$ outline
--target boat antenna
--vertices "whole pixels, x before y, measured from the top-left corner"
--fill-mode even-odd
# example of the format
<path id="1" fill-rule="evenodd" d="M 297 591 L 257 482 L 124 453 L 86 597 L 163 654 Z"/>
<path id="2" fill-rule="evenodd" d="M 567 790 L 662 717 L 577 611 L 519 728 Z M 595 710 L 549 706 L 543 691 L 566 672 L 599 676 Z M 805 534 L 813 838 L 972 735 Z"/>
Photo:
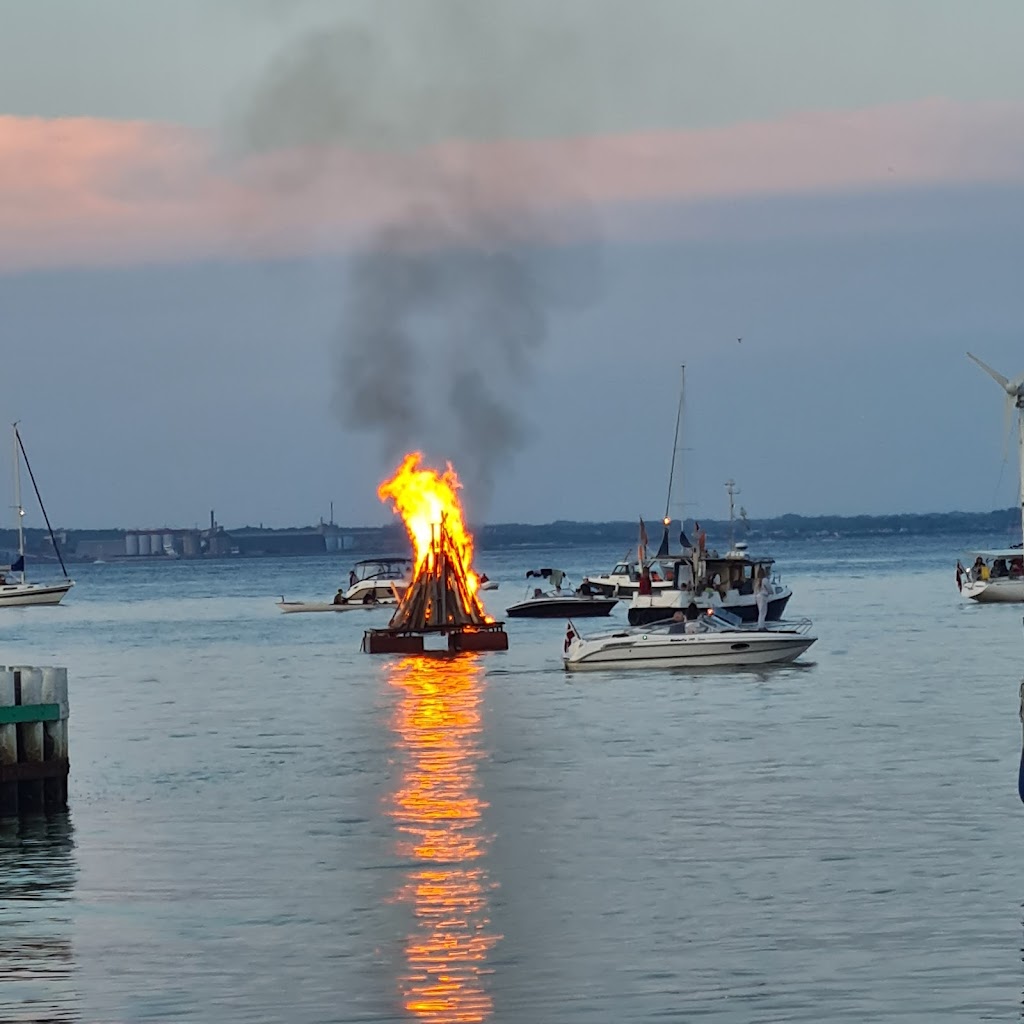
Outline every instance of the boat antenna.
<path id="1" fill-rule="evenodd" d="M 670 550 L 671 501 L 673 490 L 674 477 L 678 456 L 680 427 L 683 419 L 685 386 L 685 365 L 681 365 L 681 378 L 680 395 L 678 404 L 673 447 L 665 509 L 663 520 L 663 535 L 655 558 L 669 558 Z"/>
<path id="2" fill-rule="evenodd" d="M 35 492 L 41 510 L 48 529 L 52 544 L 59 560 L 66 579 L 69 577 L 56 537 L 44 505 L 19 431 L 17 422 L 13 424 L 15 437 Z"/>
<path id="3" fill-rule="evenodd" d="M 729 479 L 725 485 L 729 498 L 729 526 L 730 550 L 735 549 L 735 541 L 734 536 L 735 532 L 734 525 L 734 496 L 740 492 L 736 488 L 734 480 Z"/>

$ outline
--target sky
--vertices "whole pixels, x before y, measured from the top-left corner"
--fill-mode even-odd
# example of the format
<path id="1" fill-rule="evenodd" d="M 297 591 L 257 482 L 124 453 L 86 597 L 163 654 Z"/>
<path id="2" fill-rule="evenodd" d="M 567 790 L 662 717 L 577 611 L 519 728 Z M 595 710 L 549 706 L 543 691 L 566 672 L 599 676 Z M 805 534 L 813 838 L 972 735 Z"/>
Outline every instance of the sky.
<path id="1" fill-rule="evenodd" d="M 1017 0 L 877 2 L 618 0 L 288 0 L 56 0 L 0 3 L 0 321 L 4 341 L 0 411 L 20 425 L 52 519 L 68 527 L 187 526 L 208 521 L 286 526 L 325 519 L 365 526 L 389 520 L 375 489 L 409 448 L 457 467 L 471 519 L 490 522 L 656 518 L 664 511 L 682 363 L 686 365 L 683 454 L 672 510 L 692 518 L 726 516 L 725 480 L 734 478 L 749 516 L 985 510 L 1016 504 L 1017 464 L 999 388 L 964 356 L 968 349 L 1010 377 L 1024 373 L 1024 78 L 1017 70 L 1024 9 Z"/>

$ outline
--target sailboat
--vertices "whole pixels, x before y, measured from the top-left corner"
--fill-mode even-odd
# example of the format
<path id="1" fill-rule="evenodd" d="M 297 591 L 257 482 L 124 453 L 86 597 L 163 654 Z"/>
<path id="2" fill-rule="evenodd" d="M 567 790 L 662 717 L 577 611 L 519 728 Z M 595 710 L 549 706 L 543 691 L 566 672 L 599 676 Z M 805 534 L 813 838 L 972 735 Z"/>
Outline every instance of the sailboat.
<path id="1" fill-rule="evenodd" d="M 969 568 L 964 568 L 958 560 L 956 574 L 957 582 L 964 596 L 982 603 L 1024 603 L 1024 548 L 1019 544 L 1003 549 L 976 550 L 969 553 L 974 559 Z M 1011 381 L 968 352 L 967 356 L 998 383 L 1006 393 L 1008 417 L 1016 408 L 1018 421 L 1019 488 L 1018 492 L 1021 515 L 1021 535 L 1024 542 L 1024 374 Z"/>
<path id="2" fill-rule="evenodd" d="M 74 581 L 69 578 L 58 544 L 46 511 L 16 422 L 13 426 L 14 446 L 14 487 L 18 537 L 18 558 L 5 569 L 0 568 L 0 606 L 57 605 L 74 585 Z M 23 521 L 25 513 L 21 500 L 21 464 L 23 460 L 26 467 L 47 526 L 53 546 L 64 572 L 64 580 L 51 583 L 31 583 L 27 581 L 25 570 L 25 551 Z M 8 572 L 18 573 L 18 581 L 11 581 L 7 576 Z"/>
<path id="3" fill-rule="evenodd" d="M 682 518 L 680 514 L 680 541 L 683 551 L 675 554 L 670 551 L 670 536 L 672 504 L 680 445 L 680 435 L 684 414 L 685 390 L 685 366 L 681 366 L 681 378 L 673 447 L 661 541 L 654 556 L 648 556 L 646 528 L 641 518 L 637 548 L 630 548 L 609 573 L 587 575 L 584 581 L 592 591 L 601 595 L 628 598 L 635 594 L 639 588 L 640 575 L 643 568 L 650 570 L 653 591 L 672 587 L 672 561 L 683 556 L 690 543 L 682 529 Z"/>

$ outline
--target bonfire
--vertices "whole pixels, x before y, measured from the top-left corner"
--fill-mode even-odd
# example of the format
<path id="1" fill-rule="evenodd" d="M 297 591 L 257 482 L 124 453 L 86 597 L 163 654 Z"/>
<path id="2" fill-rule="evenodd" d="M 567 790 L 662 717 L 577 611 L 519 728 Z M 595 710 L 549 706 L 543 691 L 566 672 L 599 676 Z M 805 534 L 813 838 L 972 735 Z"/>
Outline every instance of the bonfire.
<path id="1" fill-rule="evenodd" d="M 368 630 L 364 636 L 364 649 L 373 654 L 423 651 L 423 635 L 431 633 L 447 635 L 449 651 L 507 649 L 507 634 L 485 612 L 478 599 L 478 576 L 472 571 L 473 539 L 466 527 L 458 494 L 461 485 L 450 463 L 442 474 L 423 466 L 421 452 L 408 453 L 392 478 L 379 485 L 378 494 L 382 501 L 391 501 L 394 512 L 402 518 L 414 550 L 414 575 L 386 630 Z"/>

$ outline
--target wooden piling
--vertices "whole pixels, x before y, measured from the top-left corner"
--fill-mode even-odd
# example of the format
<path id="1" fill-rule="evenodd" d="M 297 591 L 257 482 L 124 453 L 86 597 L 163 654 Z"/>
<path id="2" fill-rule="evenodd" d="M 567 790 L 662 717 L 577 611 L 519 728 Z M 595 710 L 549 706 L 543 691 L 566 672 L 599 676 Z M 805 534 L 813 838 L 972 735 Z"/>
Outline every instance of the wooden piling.
<path id="1" fill-rule="evenodd" d="M 69 766 L 67 723 L 68 711 L 67 669 L 14 666 L 0 669 L 0 818 L 27 812 L 66 809 Z"/>

